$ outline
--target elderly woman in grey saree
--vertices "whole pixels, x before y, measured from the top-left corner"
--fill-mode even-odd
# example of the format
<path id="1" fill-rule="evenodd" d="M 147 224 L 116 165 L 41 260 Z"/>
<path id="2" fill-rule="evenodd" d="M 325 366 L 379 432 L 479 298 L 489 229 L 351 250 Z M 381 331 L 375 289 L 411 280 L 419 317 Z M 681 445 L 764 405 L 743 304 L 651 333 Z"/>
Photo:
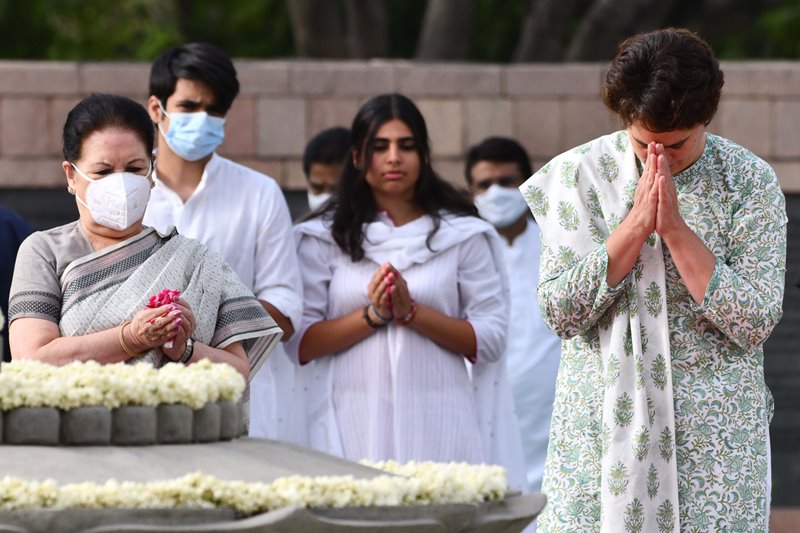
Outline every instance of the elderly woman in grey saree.
<path id="1" fill-rule="evenodd" d="M 76 360 L 95 360 L 102 363 L 146 361 L 159 367 L 170 360 L 190 364 L 202 359 L 230 364 L 246 377 L 257 370 L 281 336 L 281 330 L 223 260 L 200 243 L 176 234 L 163 235 L 141 224 L 151 185 L 153 129 L 145 109 L 128 98 L 109 95 L 93 95 L 80 102 L 69 114 L 64 129 L 64 169 L 71 193 L 75 195 L 80 215 L 79 221 L 31 235 L 21 246 L 16 263 L 9 304 L 11 354 L 14 359 L 33 359 L 59 365 Z M 167 305 L 146 309 L 149 299 L 165 289 L 182 291 L 177 300 Z"/>

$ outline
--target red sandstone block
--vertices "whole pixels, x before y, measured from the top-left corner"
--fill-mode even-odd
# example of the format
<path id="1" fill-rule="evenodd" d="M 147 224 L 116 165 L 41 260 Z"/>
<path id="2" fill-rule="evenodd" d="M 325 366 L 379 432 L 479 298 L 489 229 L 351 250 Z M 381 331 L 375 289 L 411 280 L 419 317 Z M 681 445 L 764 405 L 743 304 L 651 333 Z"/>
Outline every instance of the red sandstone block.
<path id="1" fill-rule="evenodd" d="M 83 63 L 78 65 L 79 75 L 79 92 L 85 94 L 96 92 L 120 94 L 130 96 L 144 105 L 148 95 L 148 88 L 150 68 L 149 63 L 115 63 L 103 62 L 101 63 Z"/>
<path id="2" fill-rule="evenodd" d="M 234 65 L 237 70 L 237 77 L 240 83 L 240 96 L 248 96 L 268 94 L 287 94 L 289 90 L 289 76 L 290 62 L 279 61 L 236 60 Z"/>
<path id="3" fill-rule="evenodd" d="M 234 102 L 226 116 L 225 131 L 225 139 L 223 144 L 220 148 L 220 153 L 227 156 L 241 156 L 250 157 L 254 155 L 255 149 L 255 102 L 253 98 L 248 96 L 240 96 Z"/>
<path id="4" fill-rule="evenodd" d="M 427 96 L 468 96 L 483 95 L 492 96 L 501 94 L 501 67 L 493 65 L 444 64 L 408 63 L 398 63 L 395 68 L 395 74 L 399 91 L 412 97 Z"/>
<path id="5" fill-rule="evenodd" d="M 305 190 L 307 186 L 302 169 L 302 163 L 300 158 L 292 158 L 282 160 L 282 166 L 281 177 L 279 182 L 284 189 L 289 190 Z"/>
<path id="6" fill-rule="evenodd" d="M 78 92 L 78 68 L 76 63 L 68 62 L 44 61 L 0 61 L 0 93 L 4 95 L 55 95 L 74 94 Z"/>
<path id="7" fill-rule="evenodd" d="M 300 157 L 304 148 L 307 135 L 307 121 L 306 100 L 297 98 L 272 98 L 270 99 L 261 99 L 257 102 L 256 115 L 256 153 L 260 156 L 289 156 Z"/>
<path id="8" fill-rule="evenodd" d="M 466 121 L 466 150 L 471 146 L 480 142 L 488 136 L 495 136 L 512 137 L 513 131 L 512 102 L 506 99 L 471 99 L 464 102 Z"/>
<path id="9" fill-rule="evenodd" d="M 62 187 L 66 188 L 67 184 L 65 176 L 61 167 L 62 157 L 55 158 L 35 157 L 33 158 L 0 158 L 0 183 L 4 187 L 45 188 L 52 187 Z"/>
<path id="10" fill-rule="evenodd" d="M 770 514 L 770 520 L 769 531 L 772 533 L 796 533 L 800 528 L 800 507 L 787 507 L 779 508 L 772 507 Z"/>
<path id="11" fill-rule="evenodd" d="M 515 102 L 513 114 L 515 125 L 515 136 L 523 145 L 531 157 L 547 160 L 564 151 L 564 146 L 561 140 L 562 134 L 562 102 L 557 99 L 544 99 L 542 100 L 525 100 Z"/>
<path id="12" fill-rule="evenodd" d="M 797 62 L 781 61 L 749 61 L 745 62 L 722 62 L 721 67 L 725 76 L 725 84 L 723 88 L 723 96 L 787 96 L 796 97 L 800 92 L 800 66 Z"/>
<path id="13" fill-rule="evenodd" d="M 777 101 L 772 106 L 773 135 L 771 149 L 772 155 L 778 158 L 797 158 L 800 145 L 800 128 L 797 127 L 800 122 L 800 101 Z M 752 139 L 748 138 L 748 142 Z"/>
<path id="14" fill-rule="evenodd" d="M 0 134 L 2 138 L 2 154 L 8 156 L 40 156 L 49 154 L 48 131 L 48 109 L 47 100 L 43 98 L 13 98 L 5 97 L 0 100 Z"/>
<path id="15" fill-rule="evenodd" d="M 510 95 L 539 96 L 569 96 L 574 95 L 595 97 L 599 101 L 601 97 L 601 83 L 607 64 L 568 64 L 564 65 L 536 64 L 513 65 L 506 68 L 504 72 L 504 91 Z"/>
<path id="16" fill-rule="evenodd" d="M 433 167 L 436 172 L 444 179 L 449 182 L 458 189 L 466 189 L 467 185 L 464 173 L 464 163 L 462 158 L 438 158 L 434 160 Z"/>
<path id="17" fill-rule="evenodd" d="M 47 153 L 57 155 L 62 154 L 63 140 L 62 142 L 63 127 L 69 112 L 81 99 L 77 97 L 58 97 L 48 100 Z"/>
<path id="18" fill-rule="evenodd" d="M 309 111 L 310 115 L 308 136 L 311 137 L 323 129 L 338 126 L 349 128 L 358 109 L 359 103 L 354 97 L 348 98 L 314 98 L 309 101 Z"/>
<path id="19" fill-rule="evenodd" d="M 752 100 L 737 98 L 723 98 L 716 116 L 709 126 L 709 130 L 728 138 L 744 146 L 764 159 L 772 154 L 771 145 L 771 133 L 772 125 L 771 102 L 765 99 Z"/>
<path id="20" fill-rule="evenodd" d="M 599 99 L 568 99 L 563 102 L 562 135 L 562 151 L 581 144 L 600 136 L 621 129 L 622 125 L 616 117 L 602 103 Z"/>
<path id="21" fill-rule="evenodd" d="M 394 70 L 390 65 L 378 61 L 366 63 L 358 62 L 294 62 L 290 69 L 291 80 L 290 87 L 293 94 L 300 95 L 356 95 L 371 96 L 395 91 Z"/>
<path id="22" fill-rule="evenodd" d="M 425 119 L 431 142 L 432 153 L 436 156 L 449 156 L 462 157 L 465 149 L 463 138 L 464 125 L 461 100 L 456 99 L 448 99 L 444 100 L 417 100 L 416 104 Z"/>
<path id="23" fill-rule="evenodd" d="M 800 162 L 796 161 L 783 162 L 779 161 L 768 161 L 775 171 L 782 189 L 786 193 L 800 193 Z"/>

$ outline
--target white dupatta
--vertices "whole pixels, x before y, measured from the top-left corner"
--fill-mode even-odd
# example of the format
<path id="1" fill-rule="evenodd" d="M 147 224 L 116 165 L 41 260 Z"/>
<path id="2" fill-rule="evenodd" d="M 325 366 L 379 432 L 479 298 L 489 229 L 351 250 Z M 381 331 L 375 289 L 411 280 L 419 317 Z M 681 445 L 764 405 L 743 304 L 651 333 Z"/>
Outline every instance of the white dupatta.
<path id="1" fill-rule="evenodd" d="M 432 219 L 426 216 L 397 228 L 382 217 L 365 226 L 364 250 L 366 259 L 378 265 L 389 262 L 401 272 L 415 264 L 422 264 L 432 257 L 478 234 L 485 235 L 489 244 L 489 250 L 497 268 L 504 298 L 508 307 L 508 283 L 501 240 L 494 228 L 483 220 L 473 217 L 444 215 L 429 248 L 425 242 L 432 226 Z M 513 409 L 513 401 L 506 371 L 505 355 L 494 361 L 479 361 L 470 367 L 474 386 L 478 420 L 486 461 L 507 467 L 510 487 L 518 489 L 527 487 L 521 441 Z M 341 445 L 331 399 L 331 357 L 315 360 L 314 379 L 326 384 L 324 388 L 315 389 L 310 400 L 309 422 L 312 446 L 342 455 Z M 308 235 L 335 245 L 328 222 L 317 218 L 295 226 L 296 235 Z M 296 349 L 304 331 L 300 331 L 289 344 Z"/>
<path id="2" fill-rule="evenodd" d="M 616 301 L 592 328 L 599 336 L 605 387 L 602 405 L 602 461 L 600 470 L 601 532 L 640 531 L 679 532 L 678 492 L 672 374 L 666 302 L 664 258 L 661 239 L 654 233 L 642 247 L 636 264 L 625 280 Z M 625 131 L 605 136 L 558 156 L 530 178 L 521 188 L 542 231 L 543 244 L 569 258 L 563 266 L 564 271 L 598 248 L 630 210 L 639 176 L 635 154 Z"/>

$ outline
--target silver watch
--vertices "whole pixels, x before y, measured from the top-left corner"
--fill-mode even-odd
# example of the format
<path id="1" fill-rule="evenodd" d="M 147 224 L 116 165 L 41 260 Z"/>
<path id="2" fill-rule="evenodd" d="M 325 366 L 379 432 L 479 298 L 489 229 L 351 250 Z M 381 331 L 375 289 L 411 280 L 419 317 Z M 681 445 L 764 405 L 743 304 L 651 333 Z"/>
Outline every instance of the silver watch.
<path id="1" fill-rule="evenodd" d="M 180 363 L 185 364 L 190 360 L 193 354 L 194 345 L 194 341 L 191 337 L 186 340 L 186 345 L 185 350 L 181 357 L 179 361 Z"/>

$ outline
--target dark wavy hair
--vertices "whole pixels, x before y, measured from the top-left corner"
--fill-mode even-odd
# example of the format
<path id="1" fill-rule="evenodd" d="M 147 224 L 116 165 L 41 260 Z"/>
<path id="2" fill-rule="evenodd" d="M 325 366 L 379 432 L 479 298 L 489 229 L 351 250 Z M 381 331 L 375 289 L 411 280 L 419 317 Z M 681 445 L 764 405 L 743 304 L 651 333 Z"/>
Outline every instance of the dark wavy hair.
<path id="1" fill-rule="evenodd" d="M 382 125 L 397 118 L 405 123 L 412 132 L 420 162 L 420 174 L 414 188 L 414 200 L 421 209 L 433 219 L 433 227 L 427 237 L 426 244 L 430 250 L 432 239 L 440 228 L 442 212 L 465 216 L 478 216 L 477 210 L 466 195 L 438 176 L 431 166 L 430 142 L 424 118 L 413 102 L 403 95 L 394 93 L 375 96 L 366 102 L 358 111 L 351 126 L 350 146 L 355 158 L 364 162 L 358 169 L 352 156 L 347 158 L 339 181 L 337 193 L 327 205 L 308 217 L 326 216 L 332 218 L 332 233 L 336 244 L 356 262 L 364 258 L 363 242 L 365 237 L 362 225 L 373 221 L 378 213 L 371 188 L 366 180 L 366 173 L 372 159 L 376 134 Z"/>
<path id="2" fill-rule="evenodd" d="M 650 131 L 661 132 L 692 128 L 700 124 L 708 125 L 716 113 L 724 80 L 724 76 L 710 46 L 696 34 L 684 29 L 668 28 L 634 36 L 623 41 L 606 75 L 603 87 L 603 100 L 607 107 L 621 117 L 626 127 L 637 121 Z"/>
<path id="3" fill-rule="evenodd" d="M 174 93 L 178 80 L 182 78 L 206 83 L 212 90 L 215 96 L 214 109 L 222 113 L 227 113 L 239 92 L 240 87 L 234 65 L 228 55 L 216 46 L 202 42 L 195 42 L 169 48 L 156 58 L 151 67 L 149 83 L 149 94 L 157 97 L 165 108 L 167 99 Z"/>
<path id="4" fill-rule="evenodd" d="M 95 93 L 85 98 L 74 107 L 68 114 L 63 129 L 62 136 L 63 144 L 62 149 L 65 160 L 75 162 L 80 159 L 84 140 L 94 132 L 114 127 L 133 132 L 141 141 L 144 145 L 148 156 L 154 151 L 154 129 L 148 113 L 142 105 L 125 96 Z"/>

